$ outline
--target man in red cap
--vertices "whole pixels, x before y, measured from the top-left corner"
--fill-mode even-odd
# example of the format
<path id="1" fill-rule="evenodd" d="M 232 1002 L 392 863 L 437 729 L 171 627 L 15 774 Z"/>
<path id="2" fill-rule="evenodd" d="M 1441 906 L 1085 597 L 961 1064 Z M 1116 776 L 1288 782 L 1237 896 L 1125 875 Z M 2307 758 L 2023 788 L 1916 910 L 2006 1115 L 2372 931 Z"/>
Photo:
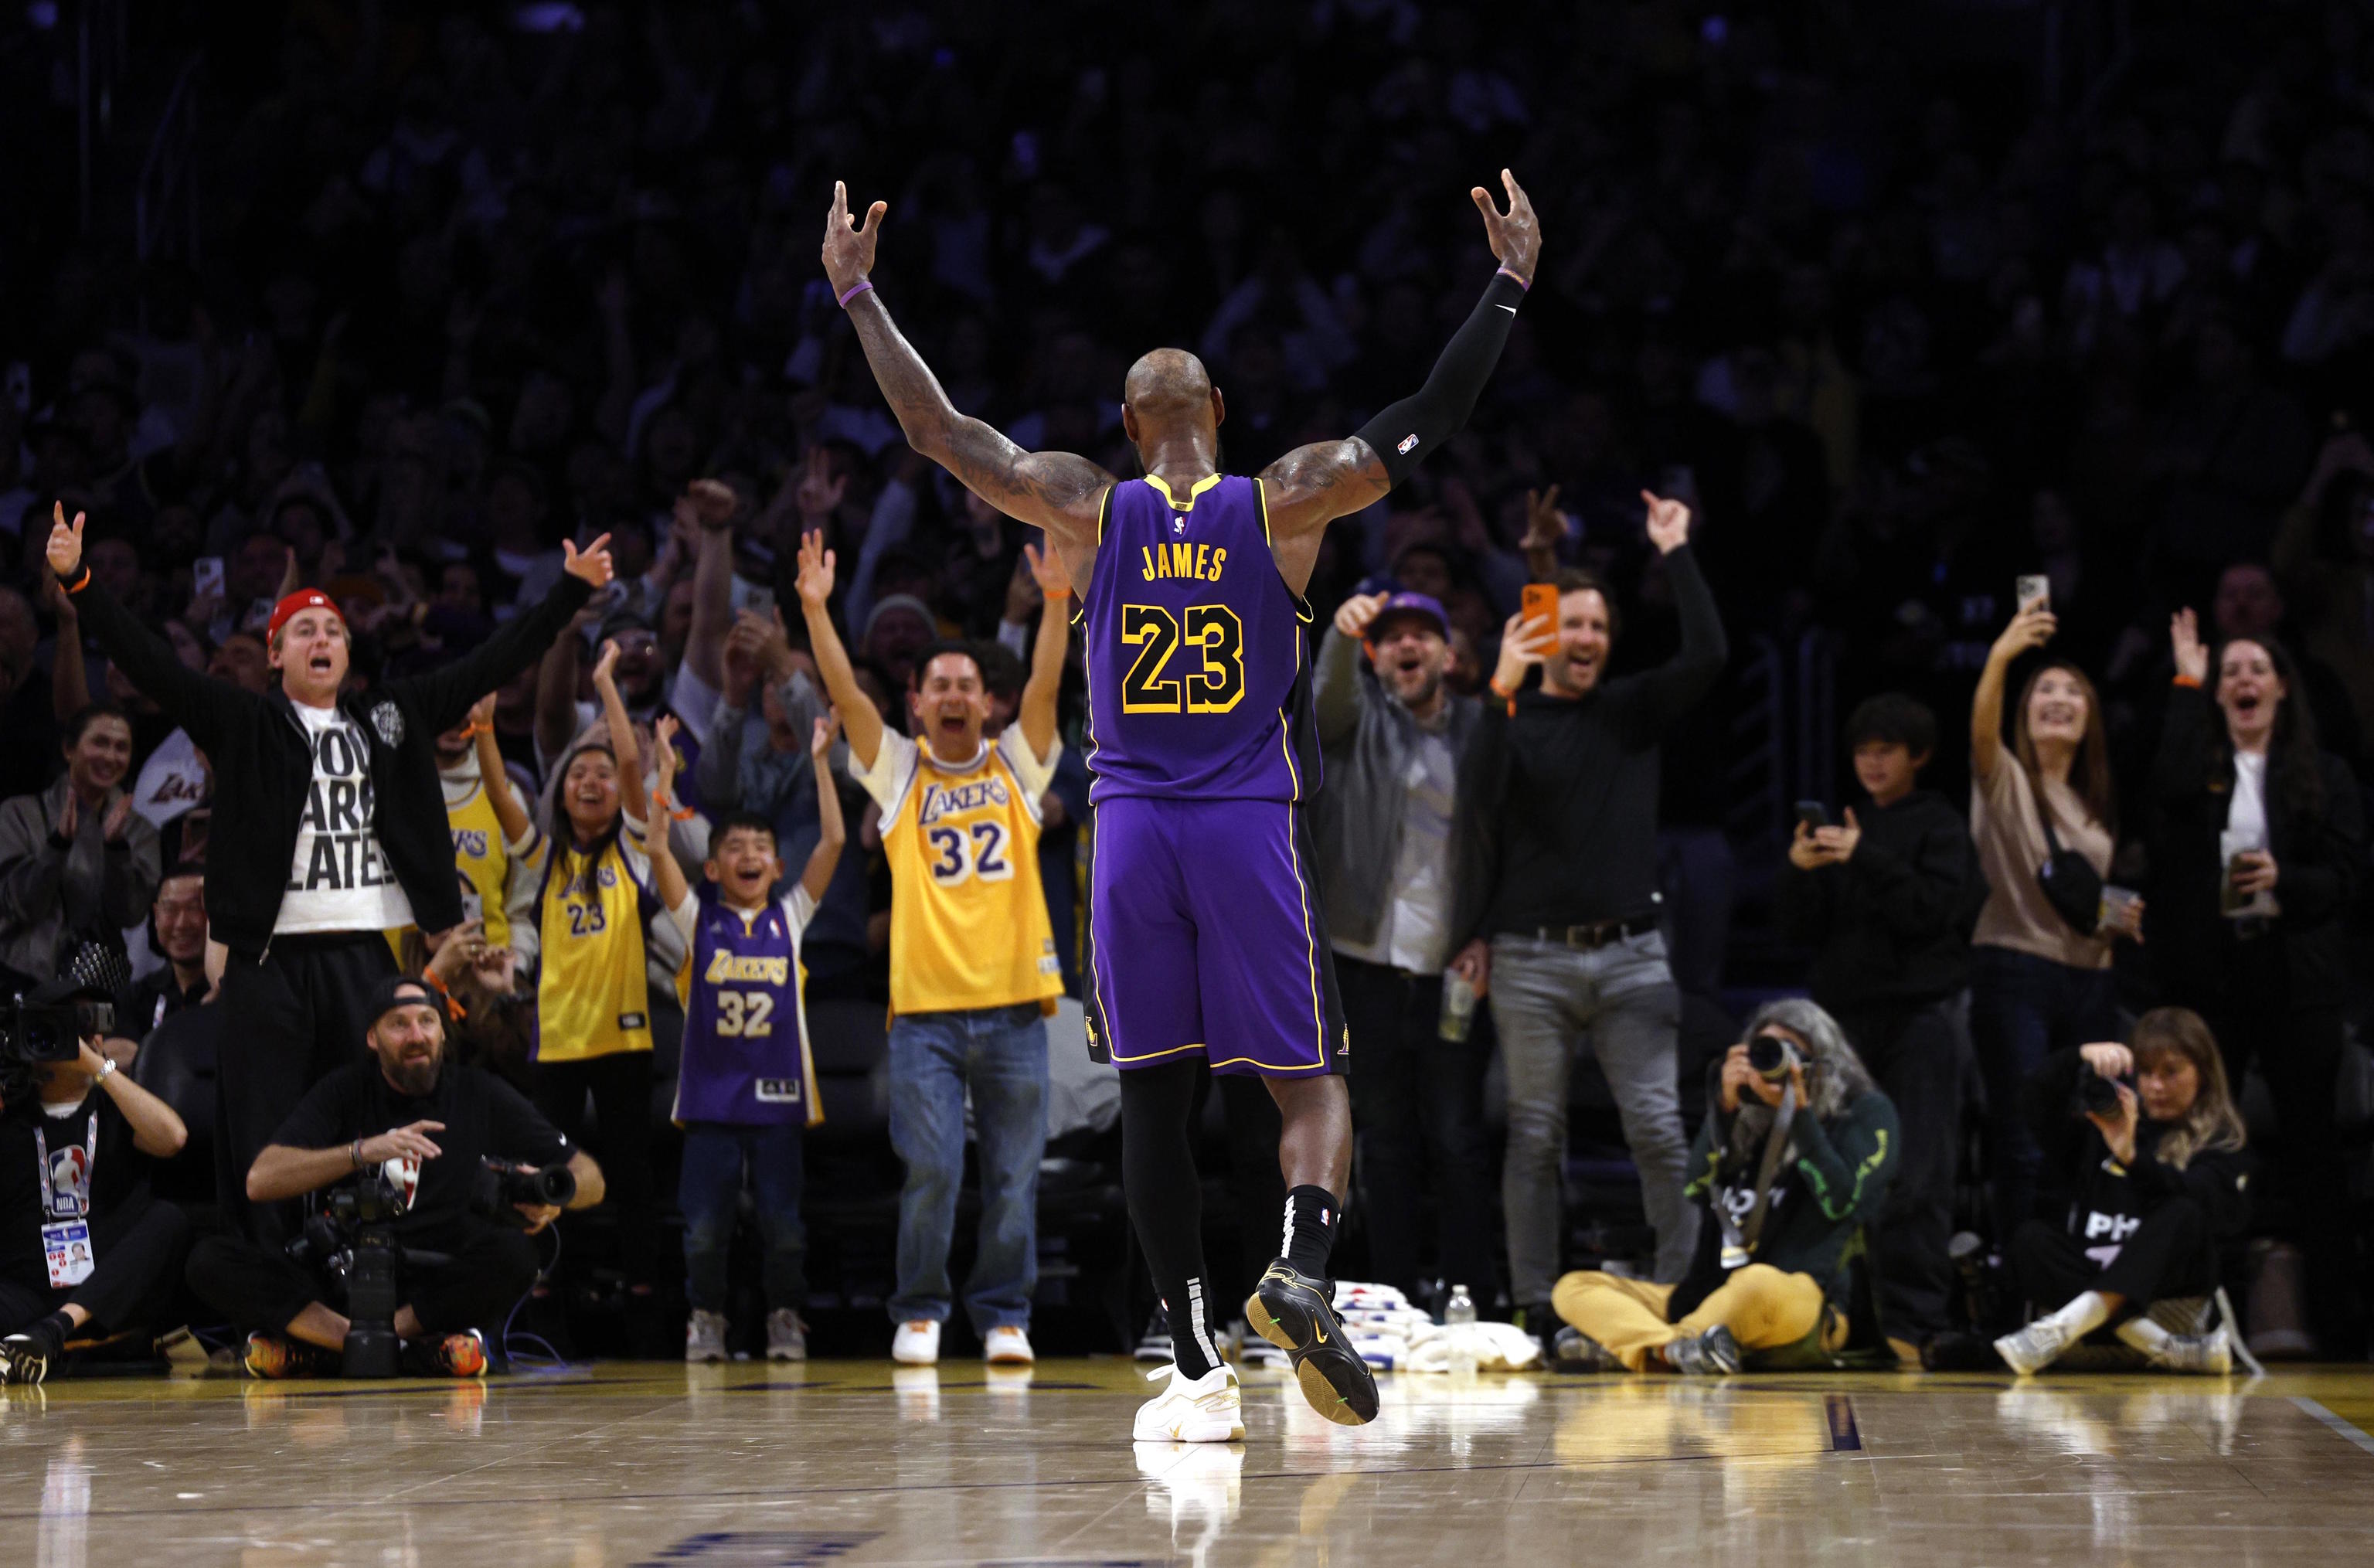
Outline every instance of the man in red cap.
<path id="1" fill-rule="evenodd" d="M 365 1000 L 395 967 L 382 932 L 415 924 L 436 942 L 464 918 L 433 742 L 462 721 L 475 701 L 535 662 L 613 572 L 605 535 L 582 552 L 568 545 L 564 575 L 542 602 L 453 664 L 342 696 L 351 654 L 347 624 L 335 601 L 314 589 L 283 598 L 269 619 L 266 643 L 278 686 L 261 694 L 187 669 L 166 641 L 95 584 L 82 556 L 83 516 L 69 524 L 57 507 L 47 560 L 80 612 L 81 623 L 139 690 L 182 725 L 213 763 L 217 780 L 205 891 L 212 937 L 227 947 L 216 1138 L 219 1200 L 261 1240 L 277 1241 L 288 1216 L 245 1203 L 245 1174 L 255 1155 L 314 1081 L 354 1058 L 366 1029 Z"/>

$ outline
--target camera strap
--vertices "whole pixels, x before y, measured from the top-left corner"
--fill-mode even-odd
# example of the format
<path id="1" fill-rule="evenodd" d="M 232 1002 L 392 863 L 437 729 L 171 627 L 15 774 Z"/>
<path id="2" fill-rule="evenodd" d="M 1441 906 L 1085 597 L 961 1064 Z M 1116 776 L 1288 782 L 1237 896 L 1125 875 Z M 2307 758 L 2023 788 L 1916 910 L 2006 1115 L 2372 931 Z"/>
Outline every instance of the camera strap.
<path id="1" fill-rule="evenodd" d="M 57 1173 L 68 1177 L 63 1184 L 54 1178 L 44 1128 L 37 1126 L 34 1130 L 42 1215 L 47 1219 L 83 1219 L 91 1209 L 100 1119 L 94 1113 L 90 1117 L 80 1169 Z"/>
<path id="2" fill-rule="evenodd" d="M 1772 1198 L 1776 1179 L 1788 1155 L 1797 1106 L 1793 1083 L 1783 1087 L 1781 1097 L 1758 1164 L 1756 1196 L 1745 1219 L 1733 1222 L 1728 1205 L 1715 1205 L 1724 1233 L 1721 1259 L 1726 1270 L 1743 1266 L 1752 1258 Z"/>

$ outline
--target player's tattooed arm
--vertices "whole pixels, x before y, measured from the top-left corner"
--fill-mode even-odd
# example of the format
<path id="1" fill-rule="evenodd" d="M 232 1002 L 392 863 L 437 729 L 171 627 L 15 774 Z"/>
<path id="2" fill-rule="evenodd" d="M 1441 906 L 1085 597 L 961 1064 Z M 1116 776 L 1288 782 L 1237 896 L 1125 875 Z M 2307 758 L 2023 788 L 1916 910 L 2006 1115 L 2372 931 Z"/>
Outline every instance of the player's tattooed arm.
<path id="1" fill-rule="evenodd" d="M 851 295 L 869 279 L 887 202 L 872 203 L 862 225 L 850 216 L 844 183 L 837 182 L 822 249 L 823 264 L 836 296 L 842 299 L 878 384 L 912 449 L 940 465 L 975 494 L 1008 515 L 1044 529 L 1075 567 L 1084 567 L 1093 557 L 1102 493 L 1116 480 L 1094 462 L 1069 453 L 1027 453 L 996 429 L 957 409 L 923 358 L 899 332 L 877 293 L 869 288 Z"/>
<path id="2" fill-rule="evenodd" d="M 1367 442 L 1357 436 L 1304 446 L 1284 454 L 1260 475 L 1273 554 L 1287 583 L 1299 594 L 1314 568 L 1324 527 L 1333 519 L 1362 510 L 1385 495 L 1393 486 L 1384 465 Z"/>

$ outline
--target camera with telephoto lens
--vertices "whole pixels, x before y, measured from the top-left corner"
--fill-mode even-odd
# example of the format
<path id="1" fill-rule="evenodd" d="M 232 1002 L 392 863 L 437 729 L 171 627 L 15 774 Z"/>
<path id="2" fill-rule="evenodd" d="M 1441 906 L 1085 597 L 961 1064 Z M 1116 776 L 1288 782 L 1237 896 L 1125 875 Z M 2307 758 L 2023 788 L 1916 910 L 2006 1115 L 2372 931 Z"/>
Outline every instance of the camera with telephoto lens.
<path id="1" fill-rule="evenodd" d="M 1749 1039 L 1747 1061 L 1752 1070 L 1768 1082 L 1777 1083 L 1786 1079 L 1792 1064 L 1803 1067 L 1803 1060 L 1792 1043 L 1784 1037 L 1774 1033 L 1759 1033 Z"/>
<path id="2" fill-rule="evenodd" d="M 55 980 L 35 986 L 0 983 L 0 1099 L 16 1100 L 28 1096 L 36 1072 L 43 1065 L 76 1061 L 83 1038 L 111 1034 L 116 1030 L 114 997 L 130 980 L 129 966 L 122 956 L 98 943 L 83 943 Z"/>
<path id="3" fill-rule="evenodd" d="M 473 1212 L 525 1228 L 531 1221 L 517 1208 L 519 1205 L 564 1208 L 576 1197 L 577 1184 L 574 1173 L 566 1162 L 524 1170 L 505 1162 L 483 1159 L 471 1205 Z"/>
<path id="4" fill-rule="evenodd" d="M 2121 1084 L 2133 1090 L 2133 1082 L 2131 1077 L 2110 1078 L 2094 1071 L 2088 1063 L 2079 1072 L 2076 1094 L 2076 1114 L 2080 1118 L 2090 1115 L 2114 1116 L 2120 1114 L 2121 1102 L 2119 1091 Z"/>
<path id="5" fill-rule="evenodd" d="M 310 1216 L 300 1237 L 288 1244 L 288 1256 L 324 1276 L 333 1286 L 342 1286 L 349 1326 L 344 1343 L 343 1375 L 360 1378 L 390 1378 L 398 1375 L 400 1343 L 393 1321 L 399 1305 L 397 1272 L 401 1259 L 429 1257 L 400 1247 L 393 1225 L 407 1206 L 403 1191 L 378 1166 L 362 1171 L 354 1182 L 330 1189 L 322 1209 Z"/>

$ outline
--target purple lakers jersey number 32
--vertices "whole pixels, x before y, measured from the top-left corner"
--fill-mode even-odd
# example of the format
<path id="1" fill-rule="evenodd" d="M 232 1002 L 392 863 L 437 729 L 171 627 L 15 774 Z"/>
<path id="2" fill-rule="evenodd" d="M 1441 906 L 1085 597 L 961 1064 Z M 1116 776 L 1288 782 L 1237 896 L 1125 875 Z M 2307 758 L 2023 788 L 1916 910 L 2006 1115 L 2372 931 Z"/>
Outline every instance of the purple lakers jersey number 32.
<path id="1" fill-rule="evenodd" d="M 1250 477 L 1212 476 L 1175 498 L 1158 477 L 1117 484 L 1107 497 L 1091 585 L 1083 597 L 1090 701 L 1091 801 L 1124 796 L 1302 802 L 1317 789 L 1317 757 L 1303 713 L 1310 700 L 1303 632 L 1309 610 L 1279 576 L 1271 551 L 1261 485 Z"/>

